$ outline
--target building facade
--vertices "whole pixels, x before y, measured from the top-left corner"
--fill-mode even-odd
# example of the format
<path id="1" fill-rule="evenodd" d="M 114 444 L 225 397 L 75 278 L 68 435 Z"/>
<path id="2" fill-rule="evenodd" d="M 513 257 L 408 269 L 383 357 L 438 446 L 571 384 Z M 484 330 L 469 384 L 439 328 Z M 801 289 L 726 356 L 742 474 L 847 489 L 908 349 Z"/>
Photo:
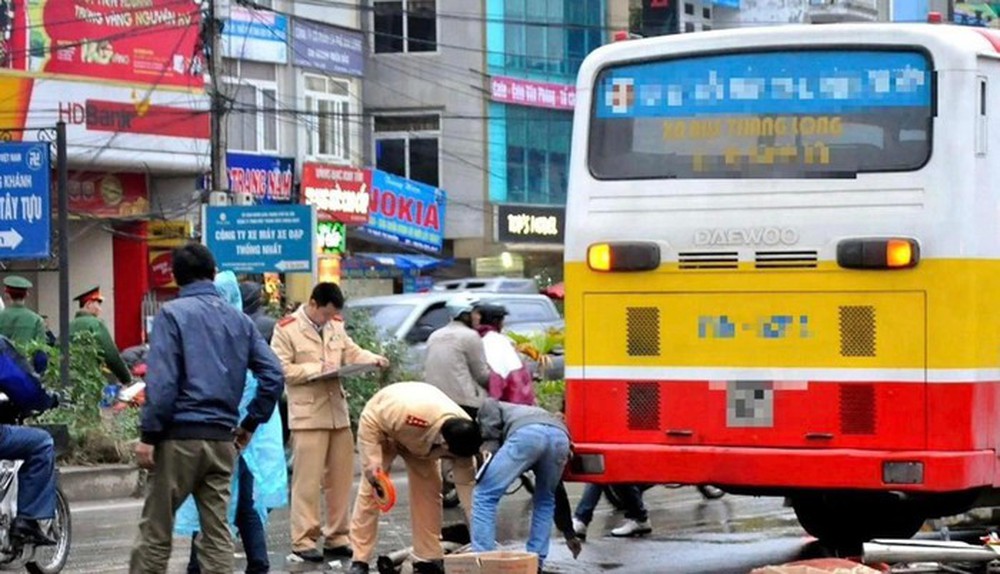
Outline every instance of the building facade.
<path id="1" fill-rule="evenodd" d="M 365 73 L 365 37 L 360 28 L 363 17 L 361 2 L 299 2 L 272 0 L 256 11 L 232 3 L 224 31 L 231 30 L 224 43 L 225 66 L 222 83 L 226 100 L 232 103 L 226 116 L 228 189 L 235 203 L 279 204 L 305 201 L 301 183 L 307 173 L 338 173 L 365 165 L 363 108 L 363 80 Z M 320 258 L 318 274 L 288 274 L 285 278 L 286 296 L 293 301 L 306 301 L 316 275 L 326 280 L 339 280 L 339 249 L 331 248 Z"/>
<path id="2" fill-rule="evenodd" d="M 512 252 L 516 264 L 508 267 L 514 272 L 537 277 L 543 284 L 561 280 L 562 237 L 577 73 L 584 58 L 611 38 L 615 29 L 608 23 L 617 18 L 619 31 L 627 28 L 627 3 L 610 0 L 486 0 L 486 42 L 490 100 L 488 108 L 489 196 L 494 215 L 493 256 Z M 495 272 L 491 260 L 482 260 L 479 267 Z"/>
<path id="3" fill-rule="evenodd" d="M 441 189 L 447 194 L 443 225 L 444 241 L 440 252 L 431 252 L 435 257 L 454 257 L 460 262 L 479 256 L 486 248 L 483 238 L 488 234 L 488 212 L 485 196 L 488 169 L 485 144 L 485 69 L 483 12 L 481 3 L 464 0 L 368 0 L 364 25 L 368 36 L 364 101 L 364 120 L 367 136 L 363 154 L 368 165 L 382 172 Z"/>
<path id="4" fill-rule="evenodd" d="M 201 3 L 152 0 L 124 9 L 113 3 L 50 2 L 43 10 L 23 2 L 4 3 L 4 17 L 0 19 L 0 89 L 5 95 L 0 104 L 0 129 L 12 130 L 13 139 L 34 140 L 49 137 L 33 128 L 53 128 L 58 120 L 67 123 L 69 178 L 69 249 L 68 256 L 72 296 L 98 284 L 105 296 L 104 317 L 121 345 L 137 343 L 142 337 L 141 303 L 148 286 L 148 265 L 143 247 L 143 225 L 151 219 L 182 219 L 197 211 L 199 200 L 196 183 L 205 166 L 209 142 L 209 104 L 205 89 L 205 62 L 199 39 L 203 17 Z M 51 326 L 57 329 L 59 306 L 58 274 L 53 260 L 4 260 L 6 271 L 23 274 L 36 284 L 30 304 L 52 319 Z"/>

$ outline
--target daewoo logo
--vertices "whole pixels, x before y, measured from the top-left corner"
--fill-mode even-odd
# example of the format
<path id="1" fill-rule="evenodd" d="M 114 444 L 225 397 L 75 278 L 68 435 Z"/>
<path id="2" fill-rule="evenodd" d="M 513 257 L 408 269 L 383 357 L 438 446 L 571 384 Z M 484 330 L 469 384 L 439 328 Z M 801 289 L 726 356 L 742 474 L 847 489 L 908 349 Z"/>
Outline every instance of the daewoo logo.
<path id="1" fill-rule="evenodd" d="M 694 243 L 700 246 L 738 245 L 762 245 L 766 246 L 787 245 L 795 245 L 799 240 L 799 235 L 794 229 L 779 227 L 755 227 L 751 228 L 705 229 L 695 230 Z"/>

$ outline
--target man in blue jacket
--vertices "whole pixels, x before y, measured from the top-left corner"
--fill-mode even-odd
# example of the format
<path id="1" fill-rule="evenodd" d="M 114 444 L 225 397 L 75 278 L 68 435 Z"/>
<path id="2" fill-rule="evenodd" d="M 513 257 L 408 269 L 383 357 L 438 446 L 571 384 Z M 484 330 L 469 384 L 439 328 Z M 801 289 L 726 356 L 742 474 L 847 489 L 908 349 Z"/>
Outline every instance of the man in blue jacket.
<path id="1" fill-rule="evenodd" d="M 198 548 L 202 572 L 233 572 L 233 544 L 227 520 L 231 479 L 238 448 L 245 446 L 256 428 L 270 417 L 284 384 L 281 364 L 249 318 L 221 298 L 212 282 L 217 268 L 211 252 L 201 244 L 188 244 L 173 251 L 173 273 L 180 290 L 179 298 L 164 305 L 154 322 L 147 363 L 146 400 L 141 419 L 141 441 L 135 450 L 140 466 L 153 471 L 142 515 L 139 536 L 131 556 L 130 573 L 166 573 L 170 554 L 175 512 L 188 495 L 193 495 L 199 509 L 202 529 Z M 243 420 L 237 421 L 247 368 L 258 378 L 259 386 Z"/>

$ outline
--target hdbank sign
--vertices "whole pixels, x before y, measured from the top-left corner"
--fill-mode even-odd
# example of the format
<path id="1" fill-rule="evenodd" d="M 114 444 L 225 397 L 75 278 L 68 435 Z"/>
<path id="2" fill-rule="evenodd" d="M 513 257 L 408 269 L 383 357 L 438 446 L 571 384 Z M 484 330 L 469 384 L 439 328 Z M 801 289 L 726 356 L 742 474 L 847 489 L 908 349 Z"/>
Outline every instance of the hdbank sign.
<path id="1" fill-rule="evenodd" d="M 369 224 L 362 228 L 366 232 L 397 243 L 429 251 L 440 252 L 443 244 L 446 201 L 446 193 L 441 189 L 381 171 L 373 169 Z"/>

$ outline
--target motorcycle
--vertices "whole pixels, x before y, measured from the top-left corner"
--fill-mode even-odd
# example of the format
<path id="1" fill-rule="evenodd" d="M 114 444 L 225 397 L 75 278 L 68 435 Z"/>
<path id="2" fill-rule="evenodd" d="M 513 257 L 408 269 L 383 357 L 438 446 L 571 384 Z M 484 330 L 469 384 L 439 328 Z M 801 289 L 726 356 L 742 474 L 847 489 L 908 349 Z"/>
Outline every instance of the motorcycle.
<path id="1" fill-rule="evenodd" d="M 62 571 L 66 564 L 69 555 L 71 536 L 71 516 L 68 502 L 58 483 L 58 468 L 56 472 L 57 485 L 55 515 L 53 519 L 41 522 L 42 529 L 57 543 L 53 546 L 39 547 L 23 543 L 10 537 L 10 530 L 17 513 L 17 502 L 19 485 L 18 472 L 25 461 L 17 460 L 0 460 L 0 567 L 7 569 L 8 567 L 23 568 L 33 574 L 56 574 Z M 13 417 L 13 424 L 21 425 L 26 417 L 20 414 Z M 7 405 L 10 399 L 0 392 L 0 407 Z"/>
<path id="2" fill-rule="evenodd" d="M 145 403 L 145 389 L 146 385 L 144 381 L 147 369 L 146 360 L 149 348 L 148 344 L 143 344 L 125 349 L 121 354 L 133 377 L 133 383 L 126 387 L 119 388 L 113 397 L 107 397 L 110 404 L 102 406 L 110 406 L 113 412 L 119 412 L 128 408 L 139 408 Z"/>

